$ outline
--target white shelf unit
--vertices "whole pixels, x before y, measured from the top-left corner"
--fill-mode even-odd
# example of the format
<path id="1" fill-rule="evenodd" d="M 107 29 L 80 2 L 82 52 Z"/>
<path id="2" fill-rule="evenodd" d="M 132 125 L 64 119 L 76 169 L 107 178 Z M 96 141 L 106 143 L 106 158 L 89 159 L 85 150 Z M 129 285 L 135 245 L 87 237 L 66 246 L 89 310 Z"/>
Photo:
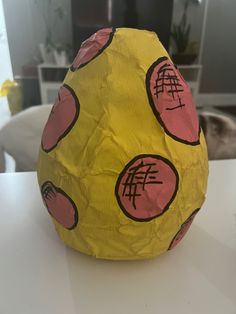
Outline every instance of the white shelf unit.
<path id="1" fill-rule="evenodd" d="M 193 64 L 191 65 L 177 65 L 177 67 L 184 78 L 187 82 L 192 92 L 194 100 L 196 101 L 198 96 L 200 83 L 202 71 L 202 65 L 198 64 Z"/>
<path id="2" fill-rule="evenodd" d="M 39 83 L 40 87 L 41 100 L 43 104 L 49 104 L 54 103 L 56 97 L 59 89 L 62 84 L 63 81 L 68 69 L 71 65 L 66 65 L 62 66 L 54 64 L 46 63 L 42 63 L 37 66 L 38 70 Z"/>

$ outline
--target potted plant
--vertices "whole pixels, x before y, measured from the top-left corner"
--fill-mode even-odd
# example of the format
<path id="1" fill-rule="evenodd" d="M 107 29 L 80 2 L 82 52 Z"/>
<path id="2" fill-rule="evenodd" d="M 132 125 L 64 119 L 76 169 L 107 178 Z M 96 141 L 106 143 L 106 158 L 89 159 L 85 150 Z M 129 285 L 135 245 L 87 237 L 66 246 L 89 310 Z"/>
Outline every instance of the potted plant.
<path id="1" fill-rule="evenodd" d="M 35 3 L 38 7 L 42 14 L 43 19 L 45 27 L 46 34 L 44 43 L 40 43 L 39 46 L 40 53 L 42 58 L 44 62 L 50 63 L 55 62 L 55 56 L 54 51 L 58 49 L 57 48 L 58 44 L 56 44 L 53 38 L 53 30 L 56 29 L 56 26 L 58 22 L 63 20 L 63 19 L 66 14 L 63 9 L 61 5 L 58 5 L 56 0 L 35 0 Z M 60 50 L 61 53 L 61 47 L 59 50 Z"/>
<path id="2" fill-rule="evenodd" d="M 54 58 L 57 65 L 61 66 L 65 66 L 67 63 L 67 58 L 66 51 L 64 50 L 62 45 L 61 44 L 57 44 L 56 46 L 55 44 L 55 49 L 53 51 Z"/>
<path id="3" fill-rule="evenodd" d="M 175 46 L 176 51 L 172 56 L 174 63 L 179 64 L 190 64 L 194 62 L 197 57 L 198 43 L 196 42 L 190 42 L 190 37 L 191 27 L 190 23 L 187 22 L 187 14 L 190 1 L 191 0 L 186 0 L 184 6 L 184 10 L 181 18 L 179 24 L 173 24 L 173 29 L 171 33 Z"/>

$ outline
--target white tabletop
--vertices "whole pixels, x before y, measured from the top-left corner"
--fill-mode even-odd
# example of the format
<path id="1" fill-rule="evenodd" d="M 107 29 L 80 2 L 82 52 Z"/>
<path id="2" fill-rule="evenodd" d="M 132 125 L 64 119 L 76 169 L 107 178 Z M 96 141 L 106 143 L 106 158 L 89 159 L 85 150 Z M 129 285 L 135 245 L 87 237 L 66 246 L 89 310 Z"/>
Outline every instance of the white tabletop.
<path id="1" fill-rule="evenodd" d="M 9 174 L 0 174 L 0 314 L 154 314 L 212 314 L 236 314 L 236 195 L 235 191 L 236 181 L 236 160 L 211 162 L 208 195 L 207 200 L 202 210 L 197 216 L 190 230 L 183 241 L 173 250 L 153 260 L 130 262 L 117 262 L 98 260 L 84 255 L 65 247 L 56 234 L 49 216 L 43 206 L 40 196 L 35 173 Z"/>

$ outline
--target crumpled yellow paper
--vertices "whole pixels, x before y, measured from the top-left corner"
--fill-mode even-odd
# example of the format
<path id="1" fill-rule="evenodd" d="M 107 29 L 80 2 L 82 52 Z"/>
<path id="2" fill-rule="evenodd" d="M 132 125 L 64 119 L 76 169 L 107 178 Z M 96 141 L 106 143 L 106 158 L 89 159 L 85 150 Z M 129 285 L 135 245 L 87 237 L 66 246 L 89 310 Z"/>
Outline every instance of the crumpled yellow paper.
<path id="1" fill-rule="evenodd" d="M 152 258 L 175 247 L 187 232 L 195 216 L 204 202 L 207 185 L 208 171 L 208 163 L 206 146 L 203 134 L 200 128 L 195 106 L 188 86 L 166 52 L 155 33 L 151 32 L 125 28 L 115 29 L 108 28 L 99 31 L 83 43 L 64 81 L 43 132 L 38 164 L 38 180 L 44 203 L 52 218 L 61 239 L 69 246 L 84 253 L 100 258 L 120 260 Z"/>

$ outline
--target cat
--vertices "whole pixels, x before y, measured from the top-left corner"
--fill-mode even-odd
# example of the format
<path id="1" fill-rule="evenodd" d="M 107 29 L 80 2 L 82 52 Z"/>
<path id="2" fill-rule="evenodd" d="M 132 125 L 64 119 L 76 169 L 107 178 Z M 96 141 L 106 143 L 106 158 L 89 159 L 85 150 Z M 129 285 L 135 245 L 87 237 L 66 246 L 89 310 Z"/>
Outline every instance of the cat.
<path id="1" fill-rule="evenodd" d="M 199 113 L 199 118 L 202 129 L 205 136 L 208 149 L 208 156 L 210 160 L 227 159 L 236 158 L 236 122 L 234 118 L 226 114 L 222 113 L 218 111 L 212 111 L 204 111 Z"/>

